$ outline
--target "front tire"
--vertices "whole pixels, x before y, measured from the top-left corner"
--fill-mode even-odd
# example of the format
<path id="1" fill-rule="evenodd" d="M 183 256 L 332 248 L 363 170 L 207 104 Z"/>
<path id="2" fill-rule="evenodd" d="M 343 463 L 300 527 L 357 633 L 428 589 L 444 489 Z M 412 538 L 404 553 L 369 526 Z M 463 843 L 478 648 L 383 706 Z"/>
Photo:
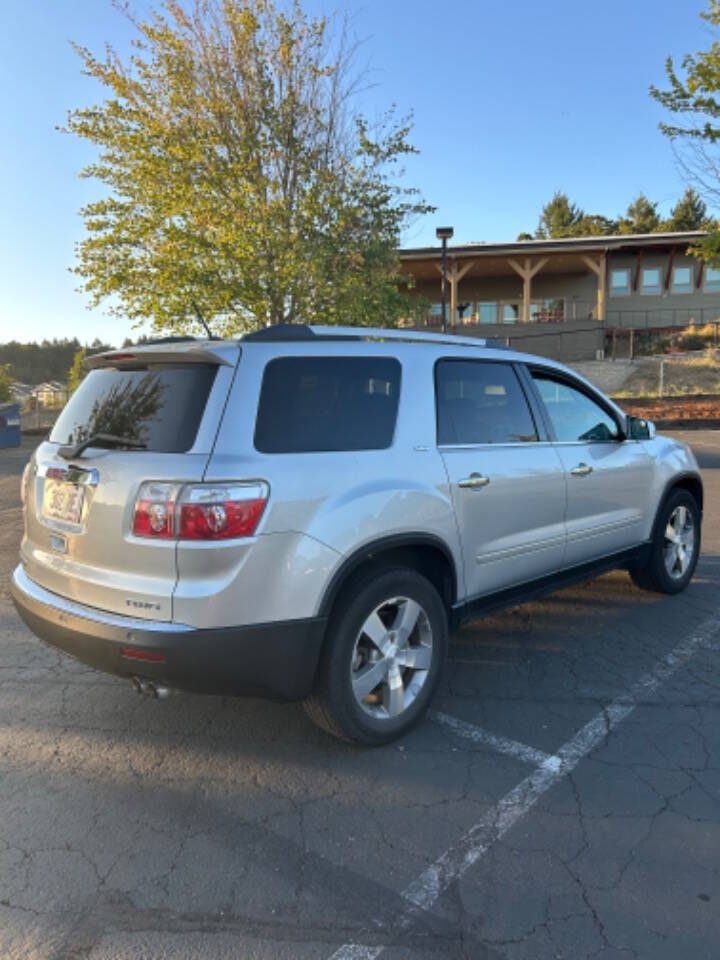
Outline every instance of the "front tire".
<path id="1" fill-rule="evenodd" d="M 678 489 L 670 493 L 660 509 L 655 526 L 655 531 L 649 554 L 645 560 L 630 567 L 630 574 L 635 584 L 644 589 L 669 594 L 675 594 L 685 589 L 692 578 L 697 563 L 700 547 L 700 512 L 694 497 L 686 490 Z"/>
<path id="2" fill-rule="evenodd" d="M 364 745 L 382 745 L 402 736 L 422 718 L 436 689 L 447 653 L 448 631 L 446 611 L 437 590 L 427 579 L 410 569 L 394 568 L 370 573 L 341 595 L 333 611 L 313 693 L 304 703 L 306 712 L 317 725 L 340 739 Z"/>

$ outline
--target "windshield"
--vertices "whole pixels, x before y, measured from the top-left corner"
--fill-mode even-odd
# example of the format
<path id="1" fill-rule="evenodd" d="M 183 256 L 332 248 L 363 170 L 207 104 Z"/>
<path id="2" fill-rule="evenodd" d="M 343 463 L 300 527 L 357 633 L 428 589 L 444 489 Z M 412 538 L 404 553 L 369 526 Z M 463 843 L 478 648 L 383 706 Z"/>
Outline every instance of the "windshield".
<path id="1" fill-rule="evenodd" d="M 109 434 L 124 438 L 154 452 L 186 452 L 193 445 L 217 368 L 213 365 L 195 364 L 154 364 L 143 369 L 104 369 L 91 371 L 73 395 L 56 422 L 50 436 L 51 442 L 76 445 L 97 434 Z"/>

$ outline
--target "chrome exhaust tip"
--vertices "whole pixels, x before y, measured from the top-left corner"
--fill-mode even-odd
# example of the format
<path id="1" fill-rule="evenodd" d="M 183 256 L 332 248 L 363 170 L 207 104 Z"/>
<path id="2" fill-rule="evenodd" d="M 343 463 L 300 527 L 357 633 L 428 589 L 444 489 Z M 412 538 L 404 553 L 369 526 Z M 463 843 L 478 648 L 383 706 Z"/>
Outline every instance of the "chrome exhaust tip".
<path id="1" fill-rule="evenodd" d="M 172 689 L 162 684 L 156 684 L 154 681 L 139 677 L 133 675 L 132 679 L 133 687 L 139 695 L 157 699 L 166 699 L 171 695 Z"/>

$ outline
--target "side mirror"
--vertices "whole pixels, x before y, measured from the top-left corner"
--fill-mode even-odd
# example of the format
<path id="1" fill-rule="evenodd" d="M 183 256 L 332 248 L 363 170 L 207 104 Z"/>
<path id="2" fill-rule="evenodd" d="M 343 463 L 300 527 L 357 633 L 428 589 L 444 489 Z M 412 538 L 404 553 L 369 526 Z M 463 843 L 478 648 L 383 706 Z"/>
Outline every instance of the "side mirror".
<path id="1" fill-rule="evenodd" d="M 627 437 L 631 440 L 652 440 L 656 435 L 656 431 L 655 424 L 651 421 L 636 417 L 628 416 L 627 421 Z"/>

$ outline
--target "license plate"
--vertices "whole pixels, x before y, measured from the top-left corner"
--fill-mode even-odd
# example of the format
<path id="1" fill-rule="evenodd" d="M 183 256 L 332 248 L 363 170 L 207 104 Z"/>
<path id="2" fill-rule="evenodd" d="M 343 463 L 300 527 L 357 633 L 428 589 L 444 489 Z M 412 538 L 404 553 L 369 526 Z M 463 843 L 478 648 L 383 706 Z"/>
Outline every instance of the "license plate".
<path id="1" fill-rule="evenodd" d="M 85 491 L 83 487 L 67 482 L 46 477 L 43 496 L 43 514 L 47 517 L 74 524 L 79 525 L 81 521 Z"/>

